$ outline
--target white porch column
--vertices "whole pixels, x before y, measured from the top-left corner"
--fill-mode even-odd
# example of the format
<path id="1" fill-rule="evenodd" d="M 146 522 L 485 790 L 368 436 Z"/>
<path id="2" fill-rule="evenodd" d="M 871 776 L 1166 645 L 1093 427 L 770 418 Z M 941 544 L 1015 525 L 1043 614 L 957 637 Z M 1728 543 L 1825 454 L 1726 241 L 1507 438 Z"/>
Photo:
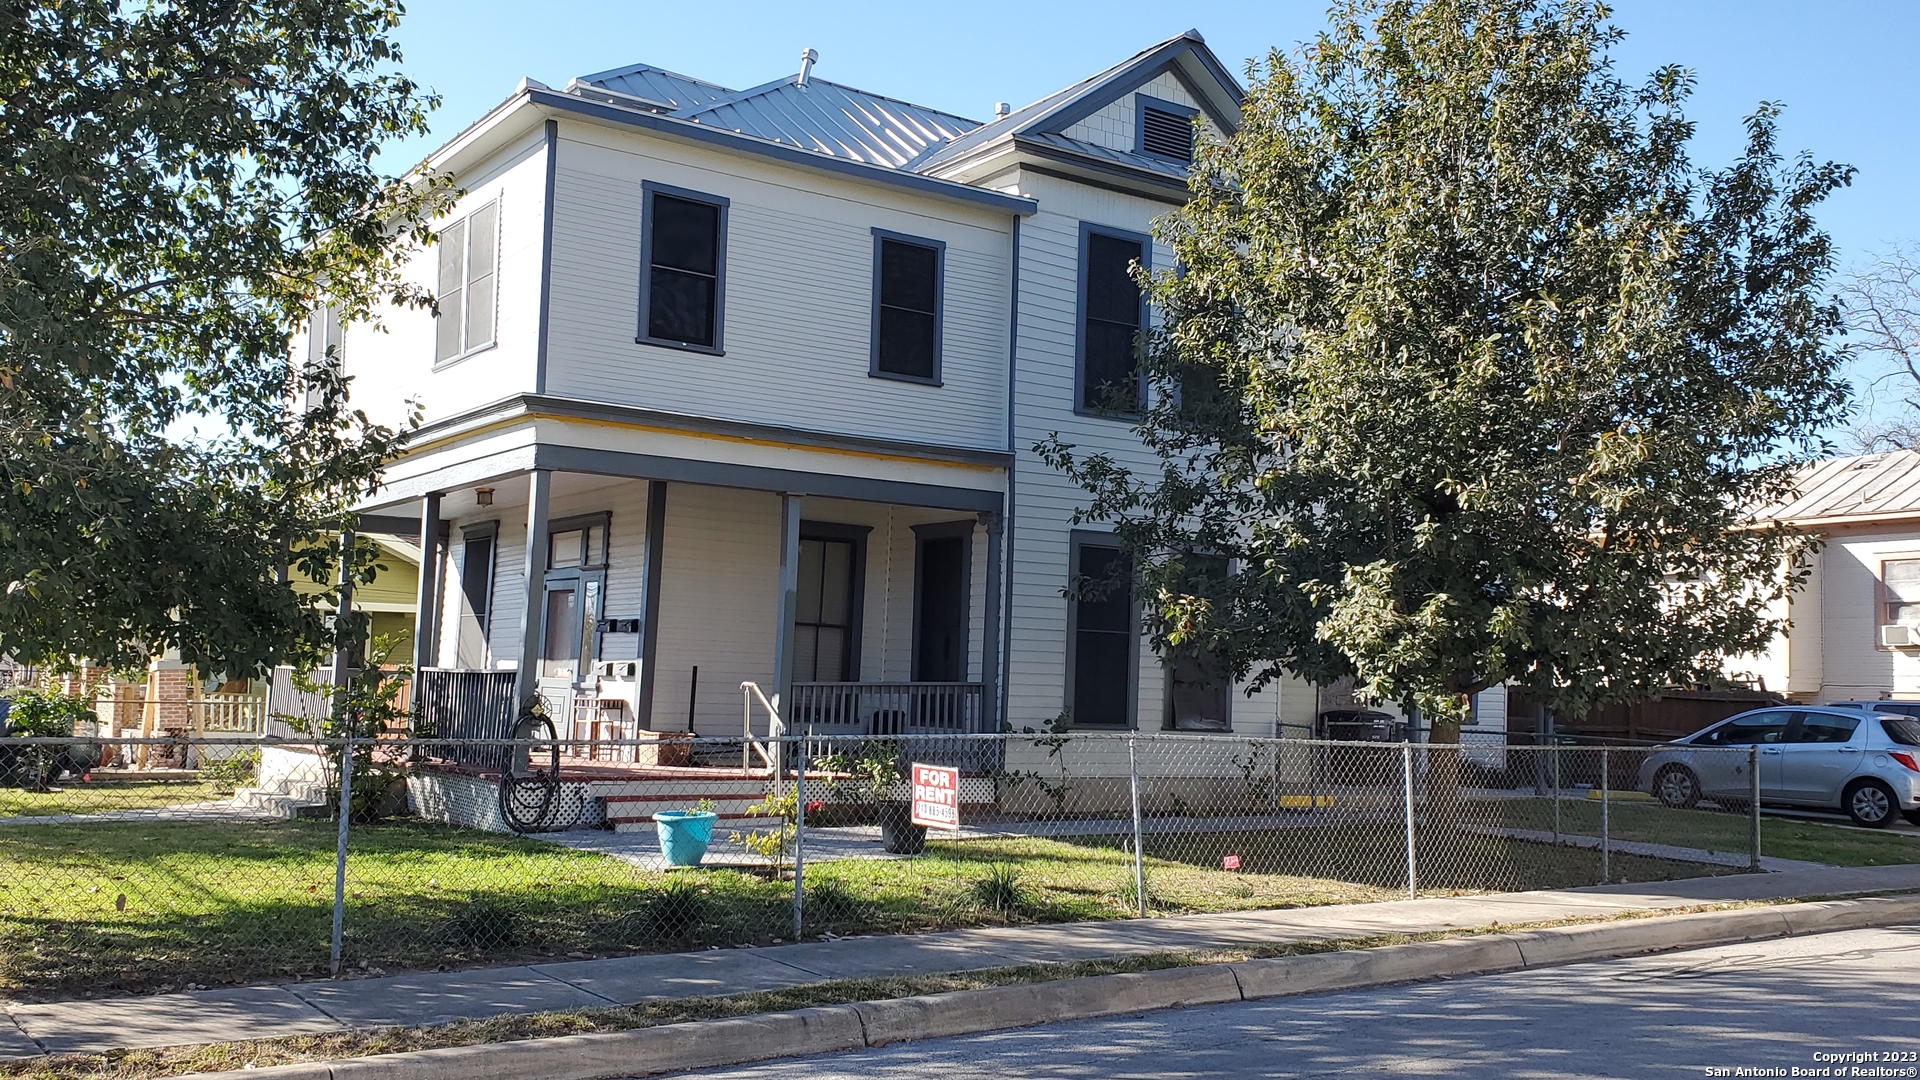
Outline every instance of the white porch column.
<path id="1" fill-rule="evenodd" d="M 785 721 L 784 710 L 791 697 L 794 641 L 794 618 L 797 602 L 797 582 L 801 509 L 801 495 L 789 492 L 782 495 L 781 514 L 781 530 L 782 544 L 780 552 L 777 615 L 772 702 Z"/>
<path id="2" fill-rule="evenodd" d="M 439 583 L 442 565 L 439 543 L 441 495 L 437 492 L 425 495 L 421 500 L 420 543 L 422 554 L 418 578 L 416 617 L 414 631 L 413 667 L 416 672 L 428 667 L 438 666 L 438 623 L 440 590 Z"/>
<path id="3" fill-rule="evenodd" d="M 536 694 L 544 615 L 544 578 L 546 570 L 548 507 L 551 485 L 551 470 L 536 469 L 529 472 L 526 543 L 523 552 L 523 582 L 524 600 L 519 658 L 515 684 L 515 701 L 522 712 L 532 704 Z"/>

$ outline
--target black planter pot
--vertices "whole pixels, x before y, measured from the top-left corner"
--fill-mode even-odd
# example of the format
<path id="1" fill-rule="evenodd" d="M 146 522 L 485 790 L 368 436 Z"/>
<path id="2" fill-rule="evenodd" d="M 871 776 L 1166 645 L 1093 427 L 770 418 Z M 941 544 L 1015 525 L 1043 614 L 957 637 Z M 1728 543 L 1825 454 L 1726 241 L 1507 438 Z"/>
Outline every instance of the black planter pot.
<path id="1" fill-rule="evenodd" d="M 878 806 L 878 815 L 884 850 L 890 854 L 917 855 L 924 850 L 926 839 L 926 827 L 912 823 L 909 804 L 885 801 Z"/>

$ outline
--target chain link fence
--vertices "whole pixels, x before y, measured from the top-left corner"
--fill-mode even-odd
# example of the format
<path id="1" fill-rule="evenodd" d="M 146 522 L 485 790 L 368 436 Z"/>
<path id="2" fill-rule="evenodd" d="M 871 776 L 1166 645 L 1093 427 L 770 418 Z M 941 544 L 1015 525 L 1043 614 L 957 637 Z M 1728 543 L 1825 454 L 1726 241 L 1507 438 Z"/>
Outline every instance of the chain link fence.
<path id="1" fill-rule="evenodd" d="M 443 968 L 1023 922 L 1051 922 L 1383 900 L 1416 896 L 1645 881 L 1758 869 L 1759 840 L 1753 749 L 1467 746 L 1248 739 L 1224 734 L 1025 734 L 974 736 L 813 737 L 772 740 L 661 738 L 570 743 L 554 740 L 0 739 L 0 989 L 19 999 L 175 989 L 257 980 Z M 951 828 L 915 823 L 915 794 L 950 807 Z"/>

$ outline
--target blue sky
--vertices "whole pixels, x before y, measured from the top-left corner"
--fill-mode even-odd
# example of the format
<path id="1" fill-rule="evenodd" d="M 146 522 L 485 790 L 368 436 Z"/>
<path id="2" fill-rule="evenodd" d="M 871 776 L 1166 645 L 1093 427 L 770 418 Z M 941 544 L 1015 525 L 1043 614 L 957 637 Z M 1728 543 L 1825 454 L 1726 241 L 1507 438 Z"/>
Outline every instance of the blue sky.
<path id="1" fill-rule="evenodd" d="M 1325 24 L 1322 0 L 1162 3 L 1108 0 L 1098 3 L 968 4 L 688 2 L 554 2 L 533 5 L 492 0 L 411 0 L 399 36 L 410 73 L 446 98 L 434 121 L 435 138 L 394 147 L 389 167 L 397 169 L 479 117 L 526 75 L 558 87 L 574 76 L 642 61 L 739 89 L 791 74 L 804 47 L 818 49 L 820 77 L 981 119 L 1002 99 L 1019 106 L 1116 62 L 1152 43 L 1195 26 L 1231 69 L 1275 46 L 1289 49 Z M 1630 35 L 1616 54 L 1618 70 L 1633 82 L 1662 63 L 1678 63 L 1696 70 L 1700 84 L 1690 113 L 1699 124 L 1695 159 L 1715 165 L 1732 159 L 1742 141 L 1741 120 L 1762 99 L 1786 103 L 1782 147 L 1854 165 L 1860 170 L 1853 187 L 1831 199 L 1820 216 L 1841 247 L 1843 263 L 1860 263 L 1895 244 L 1920 240 L 1920 208 L 1912 196 L 1920 159 L 1920 65 L 1911 60 L 1912 43 L 1920 38 L 1920 3 L 1747 0 L 1616 0 L 1616 20 Z"/>

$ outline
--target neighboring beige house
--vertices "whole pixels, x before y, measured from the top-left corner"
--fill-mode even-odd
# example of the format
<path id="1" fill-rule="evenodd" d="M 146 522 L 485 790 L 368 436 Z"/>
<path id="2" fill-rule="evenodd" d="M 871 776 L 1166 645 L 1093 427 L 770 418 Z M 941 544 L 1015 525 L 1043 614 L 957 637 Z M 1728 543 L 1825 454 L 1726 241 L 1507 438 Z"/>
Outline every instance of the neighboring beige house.
<path id="1" fill-rule="evenodd" d="M 1729 673 L 1799 702 L 1920 696 L 1920 453 L 1903 451 L 1826 460 L 1809 467 L 1801 478 L 1797 500 L 1769 509 L 1766 516 L 1823 537 L 1825 544 L 1811 559 L 1807 583 L 1785 606 L 1790 625 L 1766 654 L 1729 662 Z"/>

